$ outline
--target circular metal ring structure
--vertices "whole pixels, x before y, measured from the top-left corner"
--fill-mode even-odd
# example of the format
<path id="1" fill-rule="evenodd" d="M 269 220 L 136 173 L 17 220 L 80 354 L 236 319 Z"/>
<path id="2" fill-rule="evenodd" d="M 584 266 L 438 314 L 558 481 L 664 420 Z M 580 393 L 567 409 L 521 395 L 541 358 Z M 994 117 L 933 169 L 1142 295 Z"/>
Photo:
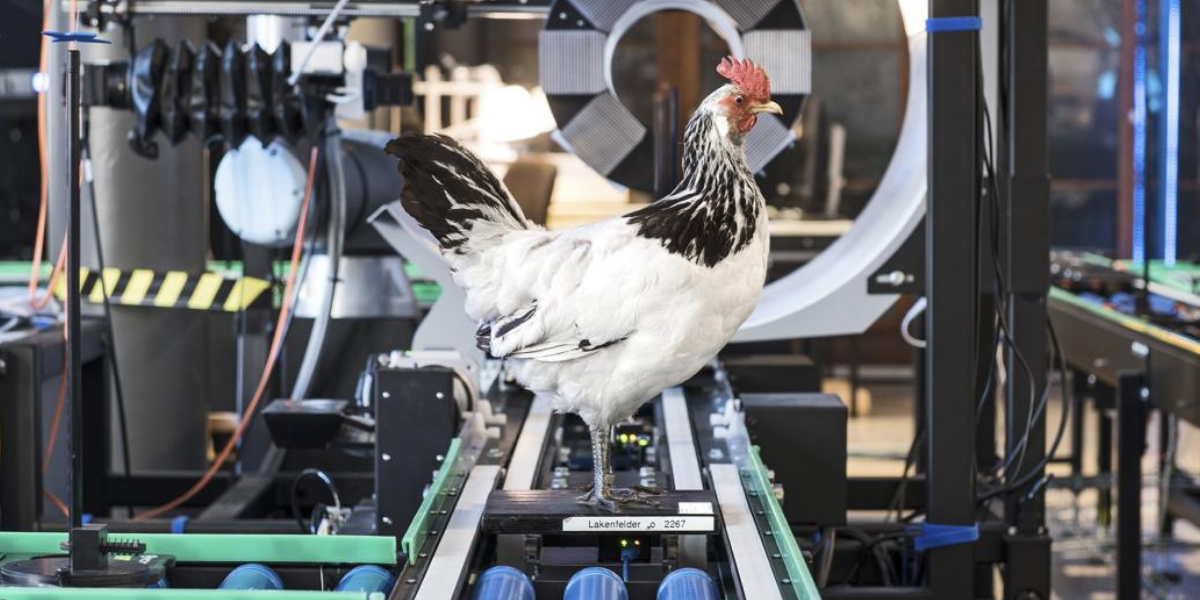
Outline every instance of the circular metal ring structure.
<path id="1" fill-rule="evenodd" d="M 908 40 L 909 57 L 909 82 L 904 116 L 899 137 L 890 162 L 879 185 L 849 231 L 806 265 L 766 286 L 756 310 L 740 329 L 733 341 L 758 341 L 857 334 L 864 331 L 900 298 L 898 294 L 867 294 L 868 281 L 908 238 L 924 217 L 927 182 L 927 158 L 926 33 L 927 3 L 923 0 L 898 0 Z"/>
<path id="2" fill-rule="evenodd" d="M 728 45 L 735 58 L 749 58 L 762 65 L 772 79 L 772 97 L 795 121 L 811 88 L 811 38 L 797 0 L 556 0 L 552 5 L 540 36 L 539 55 L 540 80 L 559 128 L 555 139 L 604 177 L 631 188 L 646 191 L 653 190 L 653 132 L 622 104 L 613 85 L 611 69 L 616 47 L 628 29 L 648 14 L 668 10 L 683 10 L 703 17 Z M 747 161 L 756 173 L 795 141 L 791 122 L 786 123 L 772 115 L 762 115 L 746 140 Z"/>

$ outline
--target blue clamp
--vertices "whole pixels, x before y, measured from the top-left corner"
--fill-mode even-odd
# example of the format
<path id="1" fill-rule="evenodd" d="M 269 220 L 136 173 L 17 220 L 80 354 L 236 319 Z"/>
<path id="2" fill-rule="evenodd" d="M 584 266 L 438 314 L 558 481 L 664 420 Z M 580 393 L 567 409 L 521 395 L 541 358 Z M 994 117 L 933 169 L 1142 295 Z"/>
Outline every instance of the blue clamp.
<path id="1" fill-rule="evenodd" d="M 930 33 L 966 31 L 979 31 L 982 27 L 982 22 L 981 18 L 977 16 L 971 17 L 952 17 L 930 18 L 926 19 L 926 31 Z"/>
<path id="2" fill-rule="evenodd" d="M 50 31 L 43 31 L 42 34 L 51 38 L 53 43 L 76 42 L 81 43 L 104 44 L 112 44 L 110 40 L 99 38 L 97 32 L 72 32 Z"/>
<path id="3" fill-rule="evenodd" d="M 89 513 L 85 513 L 81 515 L 81 525 L 87 525 L 91 523 L 93 519 L 93 515 Z"/>
<path id="4" fill-rule="evenodd" d="M 181 515 L 173 518 L 170 524 L 170 530 L 172 534 L 182 534 L 185 532 L 186 524 L 189 520 L 191 518 L 185 515 Z"/>
<path id="5" fill-rule="evenodd" d="M 946 525 L 922 523 L 910 527 L 909 532 L 915 534 L 914 549 L 919 551 L 946 546 L 971 543 L 977 541 L 980 537 L 978 524 L 966 525 Z"/>

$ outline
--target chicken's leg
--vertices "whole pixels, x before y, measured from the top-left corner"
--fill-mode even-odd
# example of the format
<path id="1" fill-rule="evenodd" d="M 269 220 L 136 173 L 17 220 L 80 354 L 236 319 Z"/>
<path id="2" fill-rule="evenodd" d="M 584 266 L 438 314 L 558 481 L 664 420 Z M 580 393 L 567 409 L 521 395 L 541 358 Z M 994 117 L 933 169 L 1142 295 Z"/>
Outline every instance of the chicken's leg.
<path id="1" fill-rule="evenodd" d="M 611 487 L 613 479 L 609 455 L 611 427 L 607 426 L 594 426 L 589 423 L 589 431 L 591 436 L 593 460 L 593 483 L 585 493 L 577 498 L 578 502 L 590 504 L 609 510 L 615 510 L 616 505 L 611 497 Z"/>
<path id="2" fill-rule="evenodd" d="M 618 505 L 633 503 L 641 503 L 651 505 L 659 504 L 649 498 L 653 496 L 660 495 L 662 491 L 645 488 L 612 488 L 614 478 L 611 465 L 611 426 L 593 426 L 589 425 L 592 443 L 593 461 L 593 483 L 585 493 L 576 499 L 582 503 L 593 504 L 601 508 L 615 512 Z"/>

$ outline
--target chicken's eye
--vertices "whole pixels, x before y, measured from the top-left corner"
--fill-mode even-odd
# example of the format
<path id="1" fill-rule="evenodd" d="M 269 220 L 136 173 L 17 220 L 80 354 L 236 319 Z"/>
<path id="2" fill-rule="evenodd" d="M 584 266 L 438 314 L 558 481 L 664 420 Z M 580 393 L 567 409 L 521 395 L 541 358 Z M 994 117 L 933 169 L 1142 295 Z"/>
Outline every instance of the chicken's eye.
<path id="1" fill-rule="evenodd" d="M 744 98 L 743 97 L 739 95 L 734 97 L 735 104 L 739 105 L 743 104 L 744 100 Z"/>

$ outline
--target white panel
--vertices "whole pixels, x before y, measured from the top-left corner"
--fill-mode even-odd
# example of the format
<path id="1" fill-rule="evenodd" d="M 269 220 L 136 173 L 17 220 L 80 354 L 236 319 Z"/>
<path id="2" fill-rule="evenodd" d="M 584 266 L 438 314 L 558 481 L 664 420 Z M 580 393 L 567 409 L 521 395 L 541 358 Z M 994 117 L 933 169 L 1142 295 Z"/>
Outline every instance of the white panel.
<path id="1" fill-rule="evenodd" d="M 703 482 L 697 457 L 686 399 L 681 388 L 673 387 L 662 392 L 662 402 L 669 453 L 675 490 L 703 490 Z"/>
<path id="2" fill-rule="evenodd" d="M 743 32 L 757 25 L 762 18 L 779 4 L 781 0 L 716 0 L 716 4 L 724 8 L 737 22 Z M 784 1 L 795 2 L 795 0 L 782 0 Z"/>
<path id="3" fill-rule="evenodd" d="M 763 67 L 770 78 L 772 94 L 810 94 L 812 89 L 811 82 L 812 73 L 811 56 L 811 34 L 809 30 L 786 29 L 784 30 L 759 30 L 746 33 L 743 37 L 746 56 Z M 789 120 L 793 120 L 800 115 L 788 115 Z"/>
<path id="4" fill-rule="evenodd" d="M 416 600 L 454 600 L 468 568 L 468 563 L 478 536 L 479 527 L 489 495 L 495 486 L 501 467 L 494 465 L 474 466 L 460 493 L 458 501 L 440 540 L 416 596 Z"/>
<path id="5" fill-rule="evenodd" d="M 530 405 L 529 413 L 525 419 L 512 456 L 503 486 L 503 490 L 529 490 L 533 487 L 548 432 L 552 411 L 550 398 L 539 393 Z"/>
<path id="6" fill-rule="evenodd" d="M 622 14 L 639 0 L 572 0 L 572 4 L 597 28 L 603 31 L 610 31 L 613 25 Z M 548 15 L 552 20 L 560 15 Z"/>
<path id="7" fill-rule="evenodd" d="M 605 80 L 603 72 L 603 56 L 606 35 L 600 32 L 587 30 L 542 30 L 539 35 L 539 64 L 540 82 L 546 94 L 579 94 L 588 95 L 598 93 L 605 89 Z"/>
<path id="8" fill-rule="evenodd" d="M 867 295 L 867 278 L 892 256 L 923 218 L 925 208 L 926 178 L 926 34 L 919 32 L 909 37 L 910 77 L 904 122 L 891 162 L 874 194 L 849 231 L 807 265 L 768 285 L 764 290 L 758 306 L 736 335 L 734 341 L 755 341 L 858 334 L 875 322 L 897 299 L 898 295 Z M 909 12 L 904 12 L 909 26 Z"/>
<path id="9" fill-rule="evenodd" d="M 747 164 L 753 174 L 761 170 L 778 154 L 793 143 L 795 139 L 792 133 L 776 116 L 769 114 L 763 114 L 758 117 L 758 122 L 748 134 L 745 141 L 745 149 Z"/>
<path id="10" fill-rule="evenodd" d="M 604 93 L 593 99 L 561 130 L 571 149 L 581 160 L 603 175 L 608 175 L 643 139 L 647 129 L 621 103 L 612 93 Z"/>
<path id="11" fill-rule="evenodd" d="M 730 546 L 735 578 L 742 585 L 743 597 L 755 600 L 766 600 L 783 599 L 757 527 L 751 514 L 737 466 L 730 464 L 713 464 L 710 469 L 725 528 L 725 534 Z"/>

